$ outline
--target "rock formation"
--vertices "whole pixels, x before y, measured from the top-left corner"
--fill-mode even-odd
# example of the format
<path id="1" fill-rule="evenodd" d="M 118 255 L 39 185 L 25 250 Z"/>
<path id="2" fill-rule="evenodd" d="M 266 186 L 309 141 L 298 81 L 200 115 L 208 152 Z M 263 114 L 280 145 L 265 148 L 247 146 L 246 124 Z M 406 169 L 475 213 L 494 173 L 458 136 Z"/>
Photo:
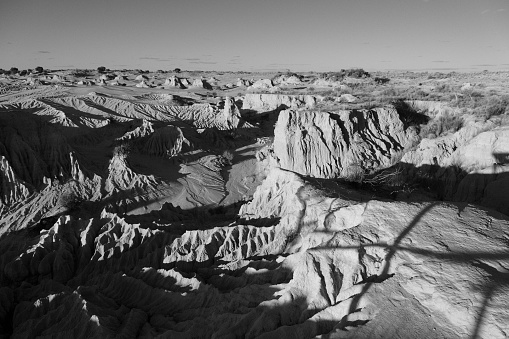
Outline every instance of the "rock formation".
<path id="1" fill-rule="evenodd" d="M 261 89 L 269 89 L 274 87 L 272 80 L 268 79 L 262 79 L 255 81 L 252 85 L 248 87 L 248 90 Z"/>
<path id="2" fill-rule="evenodd" d="M 411 130 L 405 130 L 396 110 L 392 108 L 381 108 L 372 110 L 346 111 L 333 112 L 329 113 L 323 112 L 286 110 L 281 112 L 275 128 L 274 152 L 279 161 L 281 168 L 293 171 L 300 174 L 321 178 L 351 177 L 358 171 L 363 171 L 367 169 L 374 169 L 390 165 L 392 156 L 412 143 L 416 133 Z"/>
<path id="3" fill-rule="evenodd" d="M 125 83 L 126 87 L 95 87 L 93 92 L 82 86 L 30 85 L 17 78 L 2 80 L 0 110 L 0 337 L 105 338 L 116 337 L 151 338 L 505 338 L 509 332 L 509 248 L 508 244 L 509 130 L 503 113 L 490 118 L 461 114 L 461 127 L 429 138 L 421 131 L 447 116 L 456 117 L 459 111 L 440 102 L 413 101 L 362 110 L 364 97 L 356 92 L 357 102 L 339 104 L 318 95 L 256 94 L 224 89 L 238 73 L 205 75 L 218 94 L 211 98 L 205 90 L 182 88 L 174 76 L 161 89 L 136 88 L 136 82 L 160 84 L 166 76 L 156 74 Z M 286 74 L 263 80 L 258 86 L 307 86 L 317 78 Z M 367 180 L 386 171 L 399 174 L 409 198 L 397 200 L 399 187 L 376 185 Z"/>
<path id="4" fill-rule="evenodd" d="M 322 98 L 310 95 L 292 95 L 270 94 L 261 94 L 247 93 L 244 98 L 242 108 L 243 110 L 254 111 L 258 113 L 263 113 L 283 108 L 283 109 L 292 108 L 313 108 L 315 104 Z"/>

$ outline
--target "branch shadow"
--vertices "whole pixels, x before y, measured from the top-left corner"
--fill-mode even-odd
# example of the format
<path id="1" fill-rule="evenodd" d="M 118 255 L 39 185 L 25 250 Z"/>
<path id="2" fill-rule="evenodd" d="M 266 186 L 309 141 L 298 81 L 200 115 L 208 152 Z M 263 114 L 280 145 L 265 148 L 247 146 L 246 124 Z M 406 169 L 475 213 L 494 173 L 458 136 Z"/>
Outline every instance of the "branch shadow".
<path id="1" fill-rule="evenodd" d="M 316 251 L 356 249 L 362 251 L 370 247 L 378 247 L 388 250 L 383 268 L 380 274 L 367 277 L 361 281 L 364 285 L 361 291 L 352 298 L 352 303 L 350 304 L 349 313 L 353 313 L 357 311 L 361 300 L 374 285 L 382 282 L 394 275 L 389 273 L 392 260 L 397 252 L 405 252 L 422 255 L 427 257 L 455 263 L 462 263 L 469 262 L 474 266 L 485 271 L 489 274 L 489 280 L 482 286 L 483 296 L 482 304 L 479 308 L 477 318 L 474 325 L 471 338 L 479 338 L 481 327 L 486 314 L 490 299 L 493 295 L 495 291 L 503 286 L 509 286 L 509 272 L 501 272 L 494 268 L 480 261 L 480 259 L 495 260 L 500 260 L 509 259 L 509 249 L 497 252 L 445 252 L 435 251 L 413 247 L 405 247 L 400 245 L 402 241 L 416 226 L 426 213 L 428 213 L 440 203 L 435 202 L 428 205 L 420 211 L 398 236 L 392 244 L 382 242 L 357 246 L 344 246 L 322 247 L 313 248 L 307 250 L 312 252 Z"/>

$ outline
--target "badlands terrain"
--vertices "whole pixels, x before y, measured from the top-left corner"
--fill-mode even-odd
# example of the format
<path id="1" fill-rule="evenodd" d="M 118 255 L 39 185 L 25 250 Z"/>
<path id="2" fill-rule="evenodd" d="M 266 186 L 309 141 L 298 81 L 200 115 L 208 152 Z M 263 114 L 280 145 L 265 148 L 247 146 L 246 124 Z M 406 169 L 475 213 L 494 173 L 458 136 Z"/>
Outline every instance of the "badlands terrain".
<path id="1" fill-rule="evenodd" d="M 344 71 L 332 73 L 256 73 L 118 70 L 68 70 L 0 75 L 0 337 L 25 338 L 402 338 L 508 338 L 509 332 L 509 72 L 433 73 Z"/>

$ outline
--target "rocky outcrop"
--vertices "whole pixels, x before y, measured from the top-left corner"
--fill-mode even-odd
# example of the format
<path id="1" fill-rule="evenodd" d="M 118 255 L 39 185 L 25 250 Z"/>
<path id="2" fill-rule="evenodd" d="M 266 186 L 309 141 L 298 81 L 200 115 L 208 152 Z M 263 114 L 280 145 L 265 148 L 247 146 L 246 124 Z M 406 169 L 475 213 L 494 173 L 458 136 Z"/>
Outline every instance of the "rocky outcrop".
<path id="1" fill-rule="evenodd" d="M 276 85 L 288 86 L 295 85 L 301 85 L 302 81 L 300 76 L 296 74 L 280 74 L 272 79 L 272 82 Z"/>
<path id="2" fill-rule="evenodd" d="M 200 88 L 211 90 L 212 89 L 212 85 L 205 80 L 200 78 L 196 79 L 192 82 L 191 87 Z"/>
<path id="3" fill-rule="evenodd" d="M 148 84 L 147 84 L 145 80 L 141 81 L 141 82 L 136 84 L 135 86 L 139 88 L 148 88 L 152 87 Z"/>
<path id="4" fill-rule="evenodd" d="M 509 164 L 509 127 L 501 127 L 483 132 L 476 136 L 460 147 L 451 155 L 450 162 L 457 164 L 466 170 L 480 169 L 488 167 L 495 167 L 499 165 Z"/>
<path id="5" fill-rule="evenodd" d="M 165 80 L 163 86 L 169 86 L 179 88 L 185 88 L 185 87 L 180 80 L 180 79 L 175 76 L 173 76 Z"/>
<path id="6" fill-rule="evenodd" d="M 356 171 L 383 167 L 391 165 L 391 158 L 413 142 L 416 134 L 411 129 L 405 130 L 396 110 L 392 108 L 380 108 L 375 110 L 341 111 L 334 113 L 286 110 L 281 112 L 275 128 L 274 153 L 279 160 L 281 168 L 293 171 L 300 174 L 321 178 L 347 177 L 355 175 Z"/>
<path id="7" fill-rule="evenodd" d="M 423 139 L 415 150 L 407 152 L 401 159 L 402 166 L 407 169 L 406 175 L 410 178 L 423 176 L 434 177 L 435 181 L 442 183 L 441 187 L 436 187 L 442 199 L 481 204 L 490 207 L 507 214 L 509 210 L 506 206 L 509 201 L 501 192 L 507 187 L 509 144 L 509 129 L 504 127 L 483 131 L 491 126 L 490 122 L 470 124 L 455 133 L 433 139 Z"/>
<path id="8" fill-rule="evenodd" d="M 189 149 L 189 142 L 184 136 L 181 129 L 177 127 L 171 126 L 167 126 L 159 129 L 151 135 L 144 145 L 143 152 L 147 154 L 166 157 L 170 158 L 175 156 L 181 153 L 183 149 L 187 146 Z"/>
<path id="9" fill-rule="evenodd" d="M 236 82 L 237 87 L 248 87 L 252 85 L 252 81 L 245 79 L 238 78 L 237 83 Z"/>
<path id="10" fill-rule="evenodd" d="M 132 130 L 125 133 L 124 135 L 119 138 L 116 139 L 119 141 L 126 141 L 133 140 L 145 137 L 150 135 L 155 132 L 154 131 L 153 124 L 150 122 L 146 120 L 142 120 L 140 125 L 136 127 Z"/>
<path id="11" fill-rule="evenodd" d="M 248 90 L 265 89 L 270 89 L 274 87 L 272 80 L 268 79 L 262 79 L 255 81 L 252 85 L 247 88 Z"/>
<path id="12" fill-rule="evenodd" d="M 253 111 L 257 113 L 263 113 L 271 111 L 292 108 L 313 108 L 320 99 L 322 98 L 310 95 L 292 95 L 270 94 L 257 94 L 247 93 L 244 98 L 243 102 L 242 109 L 246 111 Z"/>
<path id="13" fill-rule="evenodd" d="M 108 175 L 105 181 L 105 190 L 108 192 L 113 192 L 119 190 L 125 190 L 136 189 L 142 192 L 151 186 L 156 184 L 155 179 L 153 176 L 142 175 L 135 172 L 129 167 L 128 160 L 129 150 L 128 146 L 122 145 L 115 148 L 114 153 L 108 165 Z"/>
<path id="14" fill-rule="evenodd" d="M 8 161 L 4 156 L 0 156 L 0 213 L 3 206 L 6 205 L 10 205 L 15 203 L 21 201 L 30 195 L 30 188 L 18 178 Z"/>

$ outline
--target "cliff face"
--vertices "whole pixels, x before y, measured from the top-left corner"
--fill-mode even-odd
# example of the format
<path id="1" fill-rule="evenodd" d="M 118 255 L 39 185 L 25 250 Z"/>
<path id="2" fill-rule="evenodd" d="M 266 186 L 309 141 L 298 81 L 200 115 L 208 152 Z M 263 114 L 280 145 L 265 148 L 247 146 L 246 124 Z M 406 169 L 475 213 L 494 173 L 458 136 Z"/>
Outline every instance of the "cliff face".
<path id="1" fill-rule="evenodd" d="M 280 161 L 281 168 L 293 171 L 305 175 L 321 178 L 347 177 L 359 170 L 374 169 L 389 165 L 393 156 L 412 142 L 416 133 L 405 130 L 396 110 L 391 108 L 380 108 L 375 110 L 341 111 L 335 113 L 289 110 L 281 112 L 275 130 L 274 149 L 275 155 Z"/>

